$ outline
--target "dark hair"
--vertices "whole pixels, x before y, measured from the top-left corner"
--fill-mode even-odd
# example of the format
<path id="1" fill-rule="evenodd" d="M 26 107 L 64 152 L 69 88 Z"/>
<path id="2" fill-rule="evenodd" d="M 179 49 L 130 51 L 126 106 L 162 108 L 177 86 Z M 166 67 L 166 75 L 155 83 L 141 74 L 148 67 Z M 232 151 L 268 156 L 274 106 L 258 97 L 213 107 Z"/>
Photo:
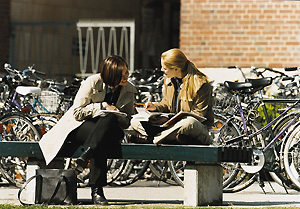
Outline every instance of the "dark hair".
<path id="1" fill-rule="evenodd" d="M 117 85 L 121 82 L 122 78 L 122 72 L 125 67 L 128 68 L 128 65 L 125 59 L 122 57 L 118 55 L 112 55 L 114 56 L 110 56 L 103 60 L 100 65 L 100 71 L 101 77 L 106 85 L 113 86 L 113 87 Z"/>

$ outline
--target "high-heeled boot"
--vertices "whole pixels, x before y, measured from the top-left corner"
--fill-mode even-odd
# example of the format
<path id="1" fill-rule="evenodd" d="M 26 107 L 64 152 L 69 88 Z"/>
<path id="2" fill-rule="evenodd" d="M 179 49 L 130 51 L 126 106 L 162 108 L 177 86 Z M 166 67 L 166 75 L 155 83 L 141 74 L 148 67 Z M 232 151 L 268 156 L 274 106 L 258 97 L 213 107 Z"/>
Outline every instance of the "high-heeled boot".
<path id="1" fill-rule="evenodd" d="M 101 187 L 91 187 L 92 192 L 91 196 L 92 194 L 92 199 L 94 203 L 94 204 L 101 205 L 108 205 L 108 202 L 104 195 L 103 188 Z"/>
<path id="2" fill-rule="evenodd" d="M 82 172 L 86 167 L 93 152 L 94 151 L 90 148 L 92 147 L 87 147 L 83 152 L 81 155 L 76 161 L 77 166 L 76 169 L 77 170 L 80 172 Z"/>

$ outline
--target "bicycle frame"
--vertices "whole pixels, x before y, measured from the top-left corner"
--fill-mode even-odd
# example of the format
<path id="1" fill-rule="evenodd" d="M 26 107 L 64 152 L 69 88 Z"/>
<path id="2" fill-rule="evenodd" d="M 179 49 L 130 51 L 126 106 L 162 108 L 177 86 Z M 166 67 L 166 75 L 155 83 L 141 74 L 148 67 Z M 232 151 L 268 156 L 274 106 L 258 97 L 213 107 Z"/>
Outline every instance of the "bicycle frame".
<path id="1" fill-rule="evenodd" d="M 230 140 L 226 142 L 224 142 L 228 145 L 237 142 L 239 142 L 243 140 L 252 138 L 262 133 L 268 129 L 274 124 L 281 118 L 285 115 L 293 108 L 300 103 L 300 99 L 287 108 L 281 114 L 271 121 L 266 125 L 260 129 L 253 133 L 249 135 L 247 135 L 247 129 L 246 122 L 242 108 L 240 100 L 238 98 L 238 104 L 237 104 L 240 115 L 242 119 L 242 122 L 244 126 L 245 131 L 244 135 L 241 135 Z M 263 148 L 262 152 L 264 152 L 271 147 L 271 146 L 287 129 L 300 117 L 300 113 L 297 113 L 295 117 L 286 125 L 285 126 L 271 141 Z M 239 97 L 238 94 L 237 97 Z M 223 125 L 222 129 L 224 127 Z M 220 135 L 219 138 L 220 140 Z"/>
<path id="2" fill-rule="evenodd" d="M 38 113 L 38 111 L 34 108 L 38 105 L 45 111 L 47 112 L 45 113 L 50 113 L 42 104 L 40 101 L 37 100 L 39 99 L 33 98 L 33 102 L 32 106 L 28 101 L 28 105 L 29 104 L 31 108 L 31 112 L 34 113 Z M 18 102 L 16 98 L 18 97 L 16 96 L 19 96 L 25 99 L 26 98 L 22 95 L 16 92 L 15 92 L 12 99 L 12 103 L 16 105 L 17 107 L 21 109 L 22 108 L 20 104 Z"/>

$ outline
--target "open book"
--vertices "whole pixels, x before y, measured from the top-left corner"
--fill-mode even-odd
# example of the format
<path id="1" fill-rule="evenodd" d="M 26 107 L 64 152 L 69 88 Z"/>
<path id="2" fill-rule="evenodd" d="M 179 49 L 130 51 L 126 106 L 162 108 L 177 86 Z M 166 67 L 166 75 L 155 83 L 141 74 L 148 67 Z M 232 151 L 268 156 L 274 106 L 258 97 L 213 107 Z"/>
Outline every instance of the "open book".
<path id="1" fill-rule="evenodd" d="M 168 136 L 175 131 L 177 131 L 181 126 L 177 122 L 184 118 L 188 116 L 191 116 L 202 122 L 206 120 L 206 118 L 198 115 L 191 112 L 180 111 L 180 112 L 174 115 L 174 113 L 168 113 L 150 112 L 143 110 L 142 109 L 140 113 L 144 115 L 140 118 L 141 123 L 143 126 L 146 132 L 149 136 L 154 136 L 154 138 L 153 143 L 156 144 L 160 142 L 166 137 Z M 166 121 L 162 124 L 152 124 L 149 122 L 149 118 L 155 116 L 156 116 L 165 117 Z"/>
<path id="2" fill-rule="evenodd" d="M 144 108 L 136 108 L 138 112 L 139 113 L 134 116 L 137 120 L 138 119 L 141 121 L 149 121 L 149 119 L 155 117 L 155 116 L 160 117 L 165 117 L 166 119 L 164 123 L 160 124 L 161 127 L 167 127 L 176 123 L 180 120 L 187 116 L 191 116 L 202 122 L 206 120 L 206 118 L 198 115 L 191 112 L 181 111 L 178 114 L 170 113 L 152 112 L 148 111 Z"/>

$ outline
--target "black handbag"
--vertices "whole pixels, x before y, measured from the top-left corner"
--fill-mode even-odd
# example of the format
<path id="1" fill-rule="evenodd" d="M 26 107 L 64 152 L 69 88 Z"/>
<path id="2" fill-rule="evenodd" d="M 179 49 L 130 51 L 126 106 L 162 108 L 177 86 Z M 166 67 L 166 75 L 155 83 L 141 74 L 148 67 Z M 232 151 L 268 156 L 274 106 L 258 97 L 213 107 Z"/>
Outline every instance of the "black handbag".
<path id="1" fill-rule="evenodd" d="M 32 205 L 27 203 L 26 203 L 21 200 L 21 194 L 28 184 L 28 183 L 34 179 L 36 179 L 35 202 L 35 204 L 54 204 L 58 205 L 67 204 L 77 204 L 77 182 L 76 171 L 73 169 L 36 169 L 36 175 L 28 179 L 21 188 L 18 193 L 18 198 L 21 204 L 26 205 Z"/>

